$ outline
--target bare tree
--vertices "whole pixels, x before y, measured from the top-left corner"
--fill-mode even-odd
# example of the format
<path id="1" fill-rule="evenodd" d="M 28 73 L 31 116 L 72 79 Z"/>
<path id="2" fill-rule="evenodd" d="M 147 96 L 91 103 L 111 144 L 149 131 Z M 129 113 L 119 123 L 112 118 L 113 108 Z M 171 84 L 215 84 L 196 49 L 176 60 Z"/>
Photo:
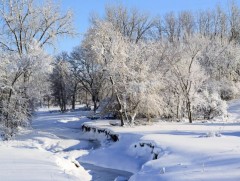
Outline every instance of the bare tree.
<path id="1" fill-rule="evenodd" d="M 233 41 L 232 40 L 239 42 L 240 34 L 239 35 L 240 29 L 240 10 L 238 6 L 233 2 L 232 3 L 230 6 L 229 19 L 230 28 L 229 37 L 229 41 Z"/>
<path id="2" fill-rule="evenodd" d="M 155 24 L 155 19 L 151 18 L 148 14 L 144 13 L 140 13 L 138 10 L 134 9 L 128 9 L 122 5 L 117 5 L 119 6 L 106 6 L 105 15 L 104 19 L 112 24 L 116 30 L 120 32 L 123 36 L 127 37 L 133 42 L 137 43 L 139 40 L 147 38 L 150 31 L 154 26 Z"/>
<path id="3" fill-rule="evenodd" d="M 178 19 L 179 19 L 179 25 L 181 30 L 180 30 L 181 32 L 179 36 L 183 37 L 186 33 L 187 36 L 189 36 L 193 35 L 195 27 L 195 20 L 192 12 L 188 11 L 182 11 L 184 12 L 180 12 Z"/>
<path id="4" fill-rule="evenodd" d="M 99 64 L 95 54 L 94 51 L 91 51 L 91 34 L 89 31 L 89 33 L 86 37 L 81 46 L 77 47 L 75 47 L 73 51 L 71 53 L 71 61 L 70 61 L 72 66 L 75 70 L 75 78 L 90 95 L 91 95 L 93 104 L 94 104 L 94 111 L 95 113 L 97 109 L 103 93 L 104 91 L 106 80 L 103 69 L 105 68 L 100 64 Z"/>
<path id="5" fill-rule="evenodd" d="M 47 1 L 44 5 L 39 4 L 34 0 L 27 0 L 29 1 L 21 0 L 0 0 L 0 18 L 2 22 L 0 38 L 0 43 L 2 48 L 8 50 L 18 52 L 20 55 L 28 52 L 29 48 L 28 44 L 34 40 L 38 43 L 40 47 L 53 46 L 56 39 L 61 36 L 70 35 L 74 35 L 74 30 L 72 24 L 72 15 L 71 11 L 67 11 L 65 14 L 61 14 L 60 7 L 51 1 Z"/>
<path id="6" fill-rule="evenodd" d="M 170 42 L 174 42 L 178 36 L 178 31 L 179 33 L 178 29 L 179 25 L 178 27 L 178 21 L 174 13 L 172 12 L 168 13 L 167 13 L 164 18 L 164 31 L 166 36 L 169 41 Z"/>

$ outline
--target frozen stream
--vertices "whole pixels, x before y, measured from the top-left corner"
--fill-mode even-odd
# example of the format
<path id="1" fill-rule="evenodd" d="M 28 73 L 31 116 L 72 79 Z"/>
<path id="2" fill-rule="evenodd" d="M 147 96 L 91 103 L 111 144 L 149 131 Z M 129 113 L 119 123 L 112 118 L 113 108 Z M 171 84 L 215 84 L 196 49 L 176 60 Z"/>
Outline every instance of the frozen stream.
<path id="1" fill-rule="evenodd" d="M 62 114 L 58 112 L 41 111 L 37 113 L 37 114 L 33 122 L 33 129 L 39 132 L 46 132 L 51 135 L 53 135 L 64 141 L 69 140 L 77 140 L 81 142 L 73 146 L 64 148 L 62 151 L 64 153 L 69 154 L 73 151 L 80 150 L 78 151 L 84 150 L 91 151 L 97 149 L 101 147 L 100 143 L 97 141 L 87 140 L 86 138 L 82 139 L 81 136 L 82 133 L 80 128 L 81 128 L 82 121 L 79 121 L 79 116 L 83 116 L 87 114 L 87 112 L 70 112 Z M 106 168 L 91 164 L 87 163 L 86 159 L 83 164 L 81 161 L 79 165 L 83 166 L 85 170 L 89 170 L 89 172 L 92 176 L 92 180 L 101 181 L 107 181 L 120 180 L 118 181 L 128 180 L 132 174 L 132 173 L 120 170 Z"/>
<path id="2" fill-rule="evenodd" d="M 125 181 L 129 179 L 131 177 L 132 173 L 130 172 L 114 169 L 102 167 L 87 163 L 79 161 L 80 165 L 84 167 L 85 170 L 89 170 L 91 175 L 92 175 L 92 180 L 95 181 L 111 181 L 116 180 L 114 179 L 121 181 Z M 85 145 L 87 145 L 83 148 L 78 148 L 66 149 L 63 151 L 69 152 L 67 151 L 80 150 L 82 149 L 87 150 L 92 150 L 100 148 L 101 146 L 99 142 L 94 140 L 79 139 L 81 143 L 82 142 L 85 142 L 84 146 Z M 116 179 L 117 177 L 119 179 Z"/>
<path id="3" fill-rule="evenodd" d="M 127 180 L 129 179 L 132 174 L 132 173 L 120 170 L 113 169 L 101 167 L 86 163 L 81 163 L 80 161 L 80 163 L 86 170 L 90 170 L 90 174 L 92 175 L 94 181 L 112 181 L 117 178 L 122 181 Z"/>

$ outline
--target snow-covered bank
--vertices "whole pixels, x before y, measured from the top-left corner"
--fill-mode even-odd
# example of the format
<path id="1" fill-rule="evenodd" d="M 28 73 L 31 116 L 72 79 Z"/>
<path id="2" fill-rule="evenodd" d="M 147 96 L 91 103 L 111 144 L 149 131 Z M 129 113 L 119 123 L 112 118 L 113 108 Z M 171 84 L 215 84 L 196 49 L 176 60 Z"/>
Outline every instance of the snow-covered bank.
<path id="1" fill-rule="evenodd" d="M 83 170 L 84 169 L 77 168 L 70 162 L 66 159 L 54 155 L 50 152 L 40 149 L 36 148 L 35 145 L 31 145 L 30 141 L 28 145 L 26 142 L 13 141 L 5 143 L 0 142 L 0 176 L 1 180 L 8 181 L 54 181 L 52 180 L 60 181 L 75 180 L 73 181 L 84 180 L 90 180 L 91 178 L 87 171 Z"/>
<path id="2" fill-rule="evenodd" d="M 126 127 L 111 126 L 108 120 L 104 120 L 85 123 L 85 125 L 99 129 L 103 129 L 108 130 L 112 133 L 119 135 L 119 141 L 110 143 L 101 149 L 95 150 L 79 158 L 82 161 L 87 161 L 91 163 L 113 168 L 134 172 L 135 174 L 131 177 L 130 181 L 153 180 L 167 180 L 171 181 L 176 179 L 180 181 L 191 180 L 196 181 L 200 180 L 211 181 L 235 181 L 240 179 L 240 124 L 237 118 L 240 113 L 237 111 L 240 104 L 236 103 L 230 105 L 229 112 L 229 116 L 228 121 L 224 120 L 220 123 L 215 122 L 209 123 L 196 122 L 192 124 L 184 123 L 175 123 L 161 122 L 146 126 Z M 99 138 L 99 133 L 93 131 L 85 133 L 91 138 Z M 100 139 L 103 142 L 104 137 L 100 135 Z"/>
<path id="3" fill-rule="evenodd" d="M 76 130 L 80 124 L 79 121 L 79 112 L 77 112 L 62 114 L 58 112 L 52 113 L 46 110 L 39 110 L 33 120 L 33 129 L 23 130 L 16 136 L 16 140 L 6 142 L 0 141 L 0 157 L 1 161 L 0 166 L 0 178 L 6 181 L 10 181 L 14 180 L 19 181 L 25 181 L 27 180 L 32 181 L 39 180 L 43 181 L 54 180 L 58 181 L 71 180 L 82 180 L 84 181 L 91 180 L 92 176 L 74 159 L 88 152 L 80 149 L 90 149 L 92 145 L 87 141 L 82 141 L 78 140 L 80 129 Z M 79 148 L 79 151 L 74 150 Z"/>

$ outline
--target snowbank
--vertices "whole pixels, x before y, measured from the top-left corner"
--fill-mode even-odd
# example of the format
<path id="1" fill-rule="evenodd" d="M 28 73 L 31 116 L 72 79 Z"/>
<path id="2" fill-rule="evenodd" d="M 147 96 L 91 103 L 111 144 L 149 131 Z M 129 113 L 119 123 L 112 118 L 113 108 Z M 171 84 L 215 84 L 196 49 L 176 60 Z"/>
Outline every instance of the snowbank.
<path id="1" fill-rule="evenodd" d="M 33 146 L 29 145 L 27 147 L 26 143 L 21 142 L 17 141 L 11 141 L 9 142 L 1 142 L 0 145 L 0 176 L 1 180 L 8 181 L 51 181 L 55 180 L 60 181 L 64 181 L 71 180 L 75 181 L 84 180 L 91 180 L 91 175 L 86 171 L 81 168 L 77 168 L 71 161 L 58 157 L 50 152 L 43 150 L 37 149 Z"/>
<path id="2" fill-rule="evenodd" d="M 83 160 L 106 167 L 120 169 L 136 173 L 131 177 L 130 181 L 161 180 L 173 180 L 184 181 L 188 180 L 221 181 L 235 181 L 240 179 L 240 174 L 239 170 L 240 166 L 240 124 L 235 122 L 215 123 L 195 123 L 191 124 L 185 123 L 174 123 L 160 122 L 153 125 L 144 126 L 128 127 L 111 126 L 108 120 L 101 120 L 87 123 L 88 126 L 98 129 L 103 129 L 107 130 L 113 134 L 119 135 L 119 141 L 110 143 L 100 149 L 92 151 L 89 154 L 79 158 L 79 160 Z M 98 138 L 98 132 L 92 132 L 91 134 L 87 133 L 92 138 Z"/>

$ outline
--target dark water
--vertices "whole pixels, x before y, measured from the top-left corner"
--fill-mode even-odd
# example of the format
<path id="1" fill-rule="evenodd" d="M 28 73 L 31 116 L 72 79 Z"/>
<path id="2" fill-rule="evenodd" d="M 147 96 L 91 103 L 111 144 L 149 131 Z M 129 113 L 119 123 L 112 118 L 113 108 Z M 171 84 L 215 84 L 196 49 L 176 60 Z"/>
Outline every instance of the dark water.
<path id="1" fill-rule="evenodd" d="M 84 163 L 80 162 L 80 165 L 84 167 L 84 169 L 89 170 L 91 171 L 89 172 L 92 176 L 92 180 L 95 181 L 114 181 L 116 179 L 118 181 L 126 181 L 133 175 L 131 174 L 133 173 L 120 170 L 113 169 L 107 168 L 96 166 L 92 164 Z"/>

